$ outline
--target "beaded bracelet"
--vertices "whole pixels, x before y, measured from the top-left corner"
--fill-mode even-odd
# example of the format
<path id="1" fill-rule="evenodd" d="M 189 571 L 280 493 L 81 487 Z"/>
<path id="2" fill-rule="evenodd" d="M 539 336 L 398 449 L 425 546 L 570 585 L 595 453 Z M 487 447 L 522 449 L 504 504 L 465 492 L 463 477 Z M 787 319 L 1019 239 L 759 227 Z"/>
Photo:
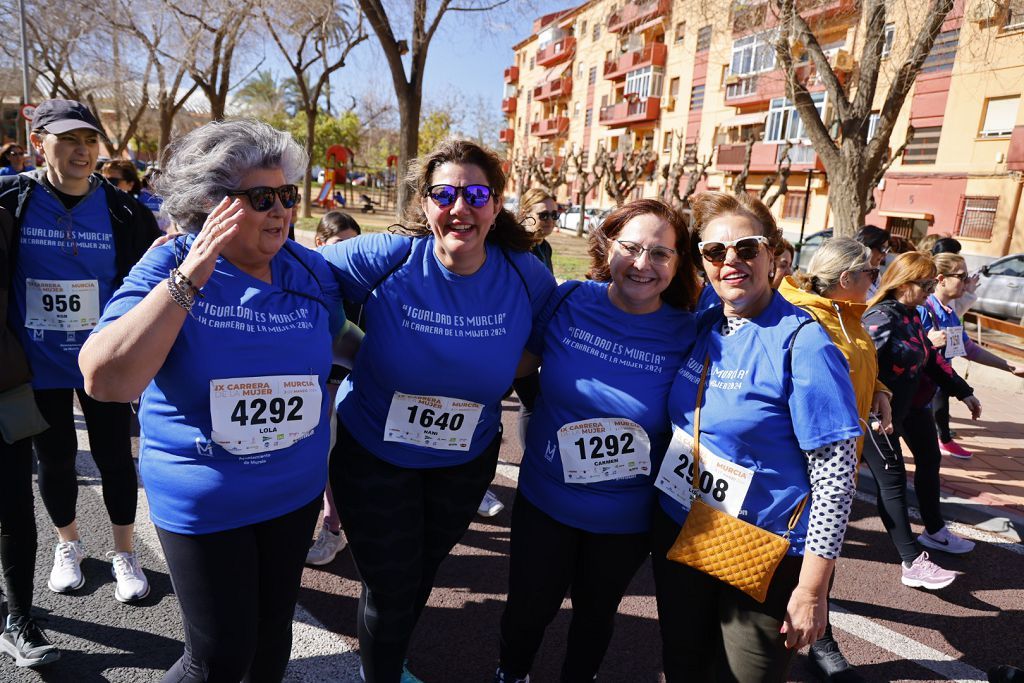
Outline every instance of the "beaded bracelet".
<path id="1" fill-rule="evenodd" d="M 202 296 L 198 289 L 194 286 L 189 278 L 176 269 L 172 269 L 166 282 L 171 297 L 174 302 L 183 308 L 186 312 L 190 312 L 197 296 Z"/>

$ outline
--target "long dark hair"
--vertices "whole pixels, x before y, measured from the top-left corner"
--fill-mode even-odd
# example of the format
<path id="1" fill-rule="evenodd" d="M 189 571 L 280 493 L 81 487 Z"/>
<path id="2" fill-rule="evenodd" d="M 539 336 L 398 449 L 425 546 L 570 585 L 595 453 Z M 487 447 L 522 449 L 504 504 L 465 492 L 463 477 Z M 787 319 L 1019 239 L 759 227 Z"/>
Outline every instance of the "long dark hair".
<path id="1" fill-rule="evenodd" d="M 469 140 L 461 139 L 448 139 L 443 141 L 431 152 L 412 161 L 405 181 L 410 189 L 410 199 L 426 197 L 434 171 L 445 163 L 467 164 L 477 166 L 487 178 L 492 194 L 492 201 L 497 202 L 500 208 L 494 220 L 494 229 L 489 232 L 486 239 L 505 248 L 516 251 L 527 251 L 540 241 L 534 234 L 528 231 L 500 204 L 506 184 L 506 177 L 502 167 L 502 160 L 496 153 Z M 419 201 L 409 201 L 405 214 L 405 223 L 390 227 L 394 232 L 418 237 L 429 236 L 432 232 Z"/>

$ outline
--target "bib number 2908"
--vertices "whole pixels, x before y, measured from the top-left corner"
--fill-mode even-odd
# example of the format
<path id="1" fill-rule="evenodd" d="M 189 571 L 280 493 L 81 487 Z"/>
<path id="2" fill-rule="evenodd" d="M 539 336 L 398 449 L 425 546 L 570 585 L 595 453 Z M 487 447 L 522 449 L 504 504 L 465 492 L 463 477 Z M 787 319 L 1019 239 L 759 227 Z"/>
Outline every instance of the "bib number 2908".
<path id="1" fill-rule="evenodd" d="M 713 499 L 719 502 L 724 502 L 729 488 L 729 481 L 723 478 L 717 478 L 709 471 L 704 470 L 700 473 L 699 488 L 706 495 L 711 495 Z M 681 478 L 685 478 L 686 482 L 692 487 L 694 483 L 694 462 L 687 453 L 679 453 L 679 463 L 674 469 L 674 473 Z"/>
<path id="2" fill-rule="evenodd" d="M 242 399 L 238 400 L 231 414 L 231 421 L 235 422 L 244 427 L 250 425 L 280 424 L 286 422 L 293 422 L 302 420 L 301 412 L 303 405 L 303 398 L 299 396 L 291 396 L 286 400 L 280 397 L 273 398 L 268 401 L 262 398 L 257 398 L 248 400 Z"/>

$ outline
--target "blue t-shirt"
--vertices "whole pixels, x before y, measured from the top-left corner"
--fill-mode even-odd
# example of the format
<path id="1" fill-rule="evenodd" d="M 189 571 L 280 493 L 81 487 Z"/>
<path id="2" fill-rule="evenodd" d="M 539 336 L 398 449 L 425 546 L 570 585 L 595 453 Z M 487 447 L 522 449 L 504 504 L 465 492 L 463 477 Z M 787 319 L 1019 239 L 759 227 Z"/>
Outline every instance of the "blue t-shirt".
<path id="1" fill-rule="evenodd" d="M 555 287 L 554 279 L 541 262 L 528 252 L 508 252 L 488 242 L 485 262 L 477 272 L 466 276 L 449 272 L 434 255 L 434 237 L 414 238 L 389 234 L 375 234 L 323 247 L 321 252 L 336 270 L 344 299 L 365 304 L 366 335 L 355 360 L 354 369 L 338 391 L 338 417 L 360 445 L 387 462 L 403 467 L 424 468 L 458 465 L 476 458 L 496 437 L 500 423 L 500 400 L 510 387 L 535 317 Z"/>
<path id="2" fill-rule="evenodd" d="M 84 381 L 78 365 L 78 354 L 113 290 L 117 273 L 112 229 L 105 193 L 98 184 L 69 211 L 47 185 L 39 183 L 35 188 L 24 210 L 13 285 L 14 303 L 9 310 L 9 322 L 18 333 L 33 373 L 33 386 L 38 389 L 67 388 L 83 388 Z"/>
<path id="3" fill-rule="evenodd" d="M 807 458 L 804 452 L 861 434 L 847 362 L 821 326 L 812 322 L 795 331 L 810 316 L 775 292 L 768 308 L 727 337 L 720 334 L 724 317 L 720 307 L 699 314 L 697 339 L 690 357 L 678 373 L 671 391 L 669 409 L 673 425 L 692 437 L 698 386 L 705 357 L 711 357 L 700 422 L 701 461 L 704 465 L 707 452 L 741 468 L 749 478 L 745 497 L 734 500 L 739 518 L 782 536 L 797 505 L 810 491 Z M 802 555 L 811 505 L 807 506 L 791 536 L 790 555 Z M 688 511 L 662 490 L 659 494 L 661 508 L 682 525 Z M 706 488 L 723 487 L 715 481 L 708 481 Z M 674 455 L 669 452 L 666 468 Z"/>
<path id="4" fill-rule="evenodd" d="M 652 483 L 672 433 L 668 412 L 668 394 L 677 371 L 694 339 L 693 314 L 665 305 L 652 314 L 634 315 L 618 309 L 608 298 L 608 282 L 565 282 L 551 298 L 527 348 L 542 358 L 541 391 L 529 423 L 518 491 L 535 505 L 562 524 L 596 533 L 639 533 L 649 530 L 655 493 Z M 562 458 L 623 462 L 640 447 L 633 435 L 617 440 L 612 430 L 595 435 L 601 428 L 593 424 L 603 418 L 626 419 L 640 425 L 650 441 L 650 468 L 645 472 L 608 480 L 567 483 Z M 588 423 L 564 430 L 567 449 L 560 449 L 559 431 L 566 425 L 584 421 Z"/>
<path id="5" fill-rule="evenodd" d="M 331 337 L 344 321 L 336 281 L 320 255 L 290 241 L 271 260 L 272 285 L 251 277 L 221 256 L 162 366 L 142 395 L 139 414 L 141 428 L 140 467 L 154 524 L 174 533 L 201 534 L 236 528 L 278 517 L 312 501 L 326 486 L 329 441 L 329 404 L 325 384 L 331 368 Z M 133 269 L 106 308 L 97 331 L 128 312 L 166 278 L 189 237 L 151 249 Z M 240 446 L 215 433 L 215 422 L 247 430 L 253 439 Z M 314 407 L 319 393 L 319 411 Z"/>
<path id="6" fill-rule="evenodd" d="M 696 311 L 700 312 L 721 304 L 723 303 L 711 284 L 705 283 L 700 293 L 696 307 Z"/>
<path id="7" fill-rule="evenodd" d="M 932 293 L 927 299 L 925 305 L 917 306 L 922 325 L 926 332 L 936 328 L 941 330 L 952 327 L 964 327 L 959 316 L 953 308 L 946 309 Z M 965 348 L 970 348 L 971 341 L 965 329 L 962 329 L 962 336 Z"/>

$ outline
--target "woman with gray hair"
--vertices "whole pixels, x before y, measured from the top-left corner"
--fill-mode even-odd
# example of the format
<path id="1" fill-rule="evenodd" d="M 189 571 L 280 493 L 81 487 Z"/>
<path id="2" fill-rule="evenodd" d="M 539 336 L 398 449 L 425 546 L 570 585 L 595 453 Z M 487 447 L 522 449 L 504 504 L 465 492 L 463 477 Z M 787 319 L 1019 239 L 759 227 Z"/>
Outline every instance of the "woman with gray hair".
<path id="1" fill-rule="evenodd" d="M 290 136 L 256 120 L 210 123 L 175 141 L 167 151 L 159 184 L 164 210 L 185 233 L 147 253 L 115 293 L 79 357 L 88 393 L 101 401 L 129 401 L 141 395 L 141 475 L 184 620 L 185 653 L 165 676 L 164 681 L 246 680 L 279 681 L 283 677 L 291 647 L 291 624 L 305 556 L 327 477 L 328 401 L 323 399 L 331 364 L 331 338 L 344 321 L 336 281 L 322 257 L 287 240 L 288 219 L 299 194 L 294 184 L 306 167 L 306 157 Z"/>
<path id="2" fill-rule="evenodd" d="M 878 379 L 878 362 L 873 342 L 860 321 L 867 308 L 865 302 L 868 290 L 877 279 L 879 268 L 871 264 L 871 249 L 852 238 L 838 237 L 824 242 L 811 259 L 807 272 L 785 277 L 778 289 L 779 293 L 791 303 L 806 311 L 821 324 L 847 360 L 857 405 L 858 417 L 866 433 L 870 431 L 867 424 L 869 413 L 876 416 L 886 434 L 892 433 L 890 402 L 891 393 Z M 830 679 L 851 668 L 834 639 L 830 623 L 826 623 L 825 634 L 810 646 L 810 659 Z M 858 459 L 863 448 L 863 436 L 857 442 Z"/>

